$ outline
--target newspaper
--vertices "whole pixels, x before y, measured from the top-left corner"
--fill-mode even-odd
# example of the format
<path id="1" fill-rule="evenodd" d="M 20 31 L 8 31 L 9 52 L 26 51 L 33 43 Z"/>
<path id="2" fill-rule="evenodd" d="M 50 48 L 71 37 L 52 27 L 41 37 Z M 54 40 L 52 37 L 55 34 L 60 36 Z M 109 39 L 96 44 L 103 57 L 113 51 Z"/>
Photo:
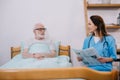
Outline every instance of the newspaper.
<path id="1" fill-rule="evenodd" d="M 81 58 L 82 58 L 83 63 L 88 66 L 89 64 L 89 66 L 92 65 L 98 65 L 103 64 L 96 59 L 100 58 L 101 58 L 101 57 L 94 48 L 87 48 L 89 49 L 80 50 L 76 52 L 77 55 Z"/>

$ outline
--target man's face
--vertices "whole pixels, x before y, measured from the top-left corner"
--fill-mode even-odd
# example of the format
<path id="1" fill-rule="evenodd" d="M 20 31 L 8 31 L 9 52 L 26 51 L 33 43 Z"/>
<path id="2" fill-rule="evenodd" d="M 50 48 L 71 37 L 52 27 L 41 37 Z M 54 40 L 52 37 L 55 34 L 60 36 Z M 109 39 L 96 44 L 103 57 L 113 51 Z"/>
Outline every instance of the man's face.
<path id="1" fill-rule="evenodd" d="M 45 26 L 40 25 L 36 25 L 34 30 L 35 36 L 37 39 L 44 39 L 45 37 L 45 32 L 46 28 L 43 27 Z"/>

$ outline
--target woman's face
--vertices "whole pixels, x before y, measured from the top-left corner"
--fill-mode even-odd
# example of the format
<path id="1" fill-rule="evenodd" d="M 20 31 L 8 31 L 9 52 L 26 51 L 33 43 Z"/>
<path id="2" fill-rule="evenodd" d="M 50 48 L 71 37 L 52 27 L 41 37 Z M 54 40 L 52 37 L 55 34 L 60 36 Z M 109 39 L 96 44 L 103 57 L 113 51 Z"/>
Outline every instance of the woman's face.
<path id="1" fill-rule="evenodd" d="M 95 26 L 93 22 L 92 23 L 91 18 L 88 22 L 88 29 L 89 33 L 92 33 L 96 31 L 97 27 L 98 26 Z"/>

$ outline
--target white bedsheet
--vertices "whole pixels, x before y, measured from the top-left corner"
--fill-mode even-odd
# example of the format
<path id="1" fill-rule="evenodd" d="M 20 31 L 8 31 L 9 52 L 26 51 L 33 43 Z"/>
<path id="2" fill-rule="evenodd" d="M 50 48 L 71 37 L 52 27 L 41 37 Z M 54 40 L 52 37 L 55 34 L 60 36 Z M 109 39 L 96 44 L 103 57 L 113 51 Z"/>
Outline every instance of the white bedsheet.
<path id="1" fill-rule="evenodd" d="M 22 58 L 22 56 L 23 55 L 19 54 L 16 56 L 8 62 L 5 64 L 1 66 L 0 67 L 1 68 L 56 68 L 67 67 L 71 67 L 72 65 L 69 61 L 69 57 L 67 56 L 60 56 L 53 58 L 46 58 L 42 60 L 40 60 L 32 58 L 28 58 L 26 59 Z"/>
<path id="2" fill-rule="evenodd" d="M 25 59 L 23 59 L 21 54 L 16 55 L 15 57 L 5 64 L 1 66 L 0 65 L 0 69 L 6 69 L 10 68 L 8 69 L 17 68 L 17 69 L 21 68 L 19 69 L 24 68 L 57 68 L 68 67 L 72 67 L 72 65 L 69 61 L 69 57 L 67 56 L 60 56 L 53 58 L 46 58 L 42 60 L 38 60 L 33 58 Z M 84 79 L 52 79 L 55 80 L 86 80 Z"/>

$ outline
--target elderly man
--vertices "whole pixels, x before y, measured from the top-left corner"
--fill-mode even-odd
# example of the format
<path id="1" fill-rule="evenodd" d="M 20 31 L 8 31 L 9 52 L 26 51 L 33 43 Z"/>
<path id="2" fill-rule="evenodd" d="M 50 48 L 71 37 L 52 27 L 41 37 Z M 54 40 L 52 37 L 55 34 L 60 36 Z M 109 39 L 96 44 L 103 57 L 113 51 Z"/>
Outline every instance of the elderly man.
<path id="1" fill-rule="evenodd" d="M 24 49 L 22 53 L 23 58 L 32 58 L 41 59 L 49 57 L 55 57 L 56 55 L 55 47 L 54 46 L 53 42 L 49 39 L 47 34 L 46 33 L 46 29 L 43 24 L 39 23 L 37 24 L 36 24 L 33 30 L 35 37 L 32 39 L 26 42 L 26 46 L 25 44 Z"/>

